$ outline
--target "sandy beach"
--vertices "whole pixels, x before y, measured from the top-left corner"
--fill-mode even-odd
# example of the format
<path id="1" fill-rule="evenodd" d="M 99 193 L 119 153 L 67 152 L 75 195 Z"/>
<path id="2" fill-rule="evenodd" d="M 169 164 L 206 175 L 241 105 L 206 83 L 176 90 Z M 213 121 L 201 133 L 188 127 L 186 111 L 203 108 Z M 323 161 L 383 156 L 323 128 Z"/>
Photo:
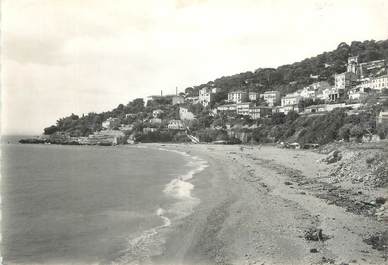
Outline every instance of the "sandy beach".
<path id="1" fill-rule="evenodd" d="M 340 184 L 334 185 L 324 181 L 331 166 L 319 161 L 326 156 L 313 151 L 282 149 L 270 146 L 179 145 L 169 144 L 157 145 L 170 150 L 183 151 L 206 160 L 210 166 L 189 181 L 195 185 L 193 195 L 201 200 L 193 214 L 175 223 L 169 234 L 163 254 L 154 259 L 154 264 L 324 264 L 387 264 L 387 255 L 385 247 L 379 249 L 372 245 L 368 245 L 364 240 L 374 234 L 387 231 L 387 218 L 378 219 L 363 212 L 363 207 L 353 208 L 356 198 L 363 201 L 381 196 L 387 198 L 386 189 L 357 186 L 352 187 Z M 318 231 L 322 232 L 317 240 L 306 238 L 306 231 Z M 334 194 L 338 197 L 335 201 L 331 200 Z M 337 193 L 329 193 L 336 189 Z"/>

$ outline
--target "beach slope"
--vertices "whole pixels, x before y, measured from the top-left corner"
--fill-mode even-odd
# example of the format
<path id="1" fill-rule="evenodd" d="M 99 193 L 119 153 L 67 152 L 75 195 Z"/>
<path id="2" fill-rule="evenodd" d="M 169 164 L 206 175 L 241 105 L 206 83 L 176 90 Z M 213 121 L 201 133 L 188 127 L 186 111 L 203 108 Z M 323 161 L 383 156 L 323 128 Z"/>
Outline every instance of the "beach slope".
<path id="1" fill-rule="evenodd" d="M 387 264 L 386 247 L 377 247 L 366 243 L 367 238 L 387 230 L 386 222 L 348 208 L 334 203 L 321 195 L 331 189 L 342 191 L 342 188 L 324 182 L 330 168 L 326 163 L 320 162 L 325 155 L 310 151 L 280 149 L 272 146 L 172 145 L 163 145 L 165 149 L 183 151 L 208 161 L 209 167 L 194 177 L 191 181 L 194 185 L 193 195 L 201 200 L 193 214 L 175 223 L 166 243 L 164 253 L 155 259 L 155 264 L 342 264 Z M 374 189 L 373 196 L 384 196 L 384 189 Z"/>

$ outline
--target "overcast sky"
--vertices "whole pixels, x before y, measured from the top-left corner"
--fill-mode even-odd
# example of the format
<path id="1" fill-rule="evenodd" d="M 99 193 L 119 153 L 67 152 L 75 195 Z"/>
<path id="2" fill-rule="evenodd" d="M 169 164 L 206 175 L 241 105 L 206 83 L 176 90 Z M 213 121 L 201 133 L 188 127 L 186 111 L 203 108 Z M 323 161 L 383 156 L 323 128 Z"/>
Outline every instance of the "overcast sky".
<path id="1" fill-rule="evenodd" d="M 197 85 L 225 75 L 254 70 L 260 67 L 273 67 L 301 60 L 336 48 L 340 42 L 345 41 L 374 39 L 379 40 L 388 38 L 388 3 L 384 0 L 367 1 L 343 0 L 324 1 L 308 0 L 304 1 L 248 0 L 81 0 L 2 0 L 2 7 L 2 112 L 2 133 L 9 134 L 41 133 L 43 128 L 52 124 L 59 118 L 74 113 L 78 114 L 105 111 L 136 98 L 160 93 L 161 88 L 165 94 L 175 92 L 175 86 L 182 92 L 187 86 Z"/>

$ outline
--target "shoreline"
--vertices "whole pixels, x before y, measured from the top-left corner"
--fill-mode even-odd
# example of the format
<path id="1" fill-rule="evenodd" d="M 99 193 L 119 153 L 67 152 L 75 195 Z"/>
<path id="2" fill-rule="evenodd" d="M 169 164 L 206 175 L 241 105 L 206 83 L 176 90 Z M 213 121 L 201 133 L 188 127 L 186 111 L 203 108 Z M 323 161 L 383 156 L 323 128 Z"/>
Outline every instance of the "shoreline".
<path id="1" fill-rule="evenodd" d="M 138 237 L 132 239 L 128 242 L 130 247 L 124 253 L 112 262 L 115 264 L 127 264 L 127 262 L 138 264 L 154 264 L 152 258 L 162 254 L 165 247 L 165 241 L 170 233 L 174 231 L 176 226 L 184 219 L 193 214 L 196 208 L 200 203 L 200 199 L 192 194 L 196 187 L 190 181 L 194 178 L 208 167 L 207 162 L 201 158 L 191 155 L 184 151 L 167 149 L 159 145 L 136 145 L 129 148 L 137 148 L 155 150 L 166 152 L 175 153 L 183 157 L 186 162 L 185 166 L 187 170 L 174 177 L 164 185 L 164 187 L 160 192 L 164 193 L 166 196 L 176 201 L 165 207 L 158 208 L 155 214 L 161 219 L 162 224 L 152 228 L 142 231 Z M 133 256 L 132 248 L 136 251 L 139 248 L 143 250 L 139 252 L 145 254 Z"/>
<path id="2" fill-rule="evenodd" d="M 312 191 L 292 179 L 292 174 L 299 173 L 307 178 L 322 177 L 328 165 L 316 162 L 326 156 L 312 151 L 283 149 L 270 146 L 233 146 L 164 144 L 147 144 L 192 154 L 208 161 L 209 166 L 190 181 L 195 187 L 192 193 L 202 201 L 195 209 L 193 214 L 179 221 L 168 235 L 165 249 L 162 254 L 154 258 L 154 264 L 321 264 L 333 262 L 338 265 L 342 262 L 353 264 L 383 264 L 387 258 L 384 254 L 364 242 L 366 236 L 386 230 L 386 224 L 369 217 L 352 213 L 319 197 Z M 320 228 L 329 239 L 321 242 L 309 241 L 304 238 L 305 232 L 313 228 Z"/>

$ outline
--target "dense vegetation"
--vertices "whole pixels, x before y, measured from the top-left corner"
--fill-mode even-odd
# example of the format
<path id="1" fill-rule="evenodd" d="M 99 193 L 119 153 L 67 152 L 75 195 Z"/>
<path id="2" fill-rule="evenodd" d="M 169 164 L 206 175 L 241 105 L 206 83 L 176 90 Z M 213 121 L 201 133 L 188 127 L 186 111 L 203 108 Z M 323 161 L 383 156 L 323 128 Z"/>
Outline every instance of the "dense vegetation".
<path id="1" fill-rule="evenodd" d="M 250 71 L 230 76 L 225 76 L 201 85 L 187 88 L 185 91 L 191 95 L 198 95 L 198 90 L 205 86 L 213 85 L 222 89 L 223 96 L 229 91 L 239 88 L 246 90 L 255 91 L 262 93 L 269 90 L 276 90 L 280 91 L 282 95 L 293 92 L 316 81 L 328 80 L 332 85 L 334 81 L 332 76 L 336 73 L 340 73 L 345 71 L 347 62 L 349 56 L 359 56 L 359 61 L 363 62 L 381 59 L 388 59 L 388 40 L 378 41 L 371 40 L 362 42 L 358 41 L 354 41 L 349 45 L 345 43 L 340 43 L 336 49 L 330 52 L 325 52 L 317 56 L 298 62 L 288 65 L 284 65 L 277 68 L 260 68 L 252 72 Z"/>

